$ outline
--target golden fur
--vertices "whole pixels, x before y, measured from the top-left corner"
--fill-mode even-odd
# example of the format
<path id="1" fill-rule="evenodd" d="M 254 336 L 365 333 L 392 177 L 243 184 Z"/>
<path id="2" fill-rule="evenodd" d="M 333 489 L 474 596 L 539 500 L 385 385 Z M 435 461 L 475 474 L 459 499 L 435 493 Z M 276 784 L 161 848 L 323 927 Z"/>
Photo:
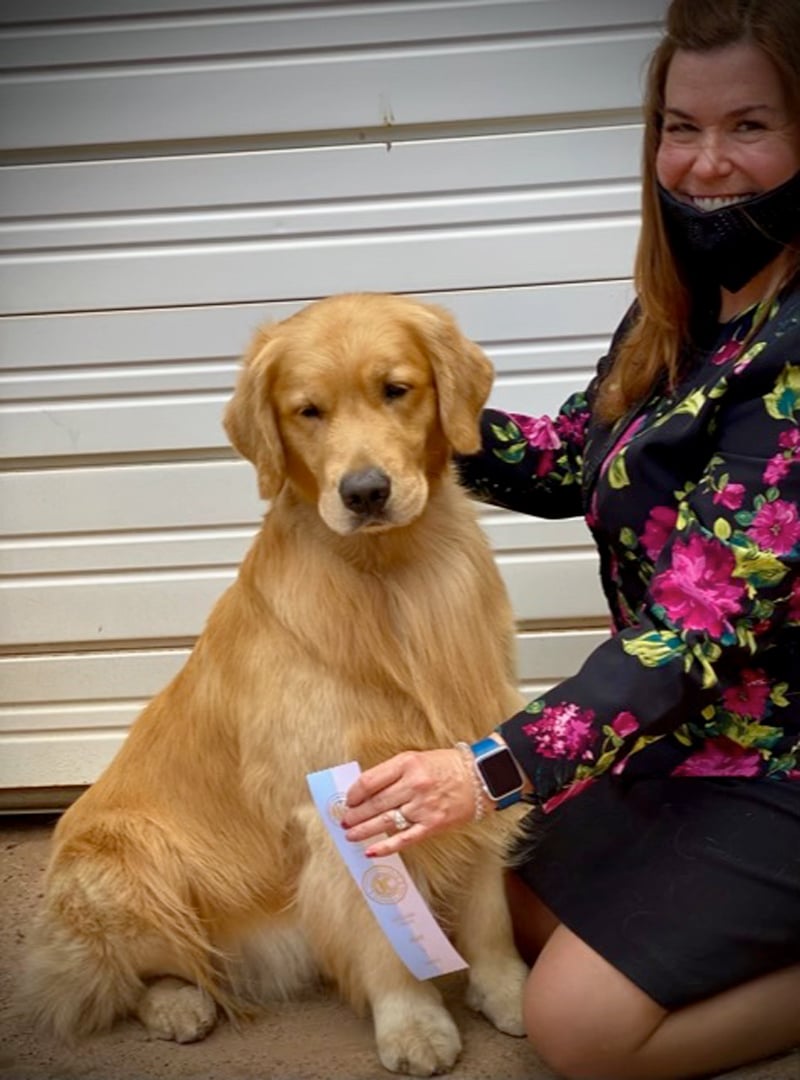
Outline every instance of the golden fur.
<path id="1" fill-rule="evenodd" d="M 371 1008 L 380 1058 L 388 1068 L 423 1075 L 451 1067 L 460 1050 L 459 1036 L 432 983 L 416 981 L 398 959 L 357 892 L 310 802 L 305 774 L 353 759 L 366 768 L 405 748 L 429 748 L 482 737 L 519 705 L 511 662 L 513 622 L 501 581 L 468 499 L 451 476 L 449 456 L 478 448 L 478 416 L 491 386 L 491 365 L 442 309 L 379 293 L 331 297 L 259 332 L 248 354 L 224 422 L 232 443 L 256 465 L 261 493 L 272 505 L 235 582 L 217 603 L 183 670 L 141 713 L 112 764 L 57 824 L 43 907 L 29 961 L 26 995 L 41 1024 L 63 1038 L 101 1028 L 126 1012 L 138 1015 L 154 1035 L 185 1041 L 201 1038 L 214 1025 L 218 1003 L 233 1014 L 321 975 L 359 1009 Z M 521 988 L 526 971 L 513 949 L 501 882 L 501 850 L 510 825 L 508 815 L 494 814 L 483 822 L 415 846 L 403 859 L 470 965 L 469 1001 L 503 1029 L 521 1035 Z M 370 485 L 376 476 L 391 485 L 384 504 Z"/>

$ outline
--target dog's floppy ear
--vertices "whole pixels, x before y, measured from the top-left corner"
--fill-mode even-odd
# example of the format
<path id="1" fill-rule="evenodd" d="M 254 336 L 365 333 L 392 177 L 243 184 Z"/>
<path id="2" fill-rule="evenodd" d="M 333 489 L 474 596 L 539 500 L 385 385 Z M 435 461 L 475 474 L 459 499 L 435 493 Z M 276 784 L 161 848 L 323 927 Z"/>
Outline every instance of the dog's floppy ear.
<path id="1" fill-rule="evenodd" d="M 437 392 L 440 421 L 445 437 L 456 454 L 475 453 L 481 446 L 479 419 L 492 387 L 494 373 L 492 365 L 480 347 L 462 334 L 449 311 L 433 305 L 420 305 L 417 329 L 421 331 L 433 370 Z"/>
<path id="2" fill-rule="evenodd" d="M 226 408 L 223 422 L 226 433 L 236 450 L 255 465 L 258 479 L 259 493 L 264 500 L 275 498 L 285 481 L 285 457 L 270 397 L 270 384 L 279 347 L 276 324 L 258 330 L 246 353 L 233 395 Z"/>

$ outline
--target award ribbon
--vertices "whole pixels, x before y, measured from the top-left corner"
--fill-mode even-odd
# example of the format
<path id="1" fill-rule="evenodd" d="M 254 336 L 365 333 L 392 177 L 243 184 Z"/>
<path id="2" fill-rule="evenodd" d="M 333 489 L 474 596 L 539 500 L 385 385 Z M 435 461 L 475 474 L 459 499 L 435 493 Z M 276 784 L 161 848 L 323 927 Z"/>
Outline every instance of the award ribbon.
<path id="1" fill-rule="evenodd" d="M 422 980 L 445 974 L 468 966 L 447 938 L 417 889 L 399 855 L 395 854 L 378 858 L 366 858 L 361 845 L 347 840 L 340 823 L 344 812 L 346 792 L 359 775 L 360 767 L 355 761 L 306 775 L 313 800 L 337 848 L 372 912 L 396 953 L 416 978 Z"/>

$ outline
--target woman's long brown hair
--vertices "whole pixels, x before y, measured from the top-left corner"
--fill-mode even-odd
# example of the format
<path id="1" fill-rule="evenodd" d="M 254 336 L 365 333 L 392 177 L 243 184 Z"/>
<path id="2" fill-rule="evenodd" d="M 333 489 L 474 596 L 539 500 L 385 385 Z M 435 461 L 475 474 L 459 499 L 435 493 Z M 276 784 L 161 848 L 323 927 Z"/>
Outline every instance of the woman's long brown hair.
<path id="1" fill-rule="evenodd" d="M 637 403 L 645 400 L 661 382 L 671 385 L 677 380 L 682 352 L 689 339 L 693 299 L 669 248 L 658 201 L 655 163 L 663 121 L 665 84 L 669 67 L 676 50 L 703 52 L 743 42 L 755 44 L 767 55 L 777 70 L 791 115 L 800 118 L 800 0 L 673 0 L 667 12 L 665 35 L 649 61 L 644 102 L 644 134 L 642 172 L 642 222 L 633 276 L 640 314 L 619 347 L 611 369 L 600 387 L 596 403 L 598 413 L 607 423 L 619 418 Z M 800 268 L 800 252 L 795 254 L 788 276 L 793 276 Z M 785 282 L 786 277 L 775 287 L 775 294 Z"/>

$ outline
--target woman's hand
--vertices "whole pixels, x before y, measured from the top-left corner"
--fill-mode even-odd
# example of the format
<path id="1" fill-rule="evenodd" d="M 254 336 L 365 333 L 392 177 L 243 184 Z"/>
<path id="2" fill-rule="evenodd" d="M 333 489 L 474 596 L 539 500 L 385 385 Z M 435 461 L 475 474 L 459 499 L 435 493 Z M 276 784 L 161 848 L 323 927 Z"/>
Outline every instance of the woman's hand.
<path id="1" fill-rule="evenodd" d="M 388 834 L 365 850 L 367 856 L 385 856 L 442 831 L 473 820 L 476 809 L 475 781 L 468 763 L 459 749 L 439 749 L 427 751 L 404 752 L 362 773 L 347 792 L 347 809 L 342 820 L 348 840 L 360 842 Z"/>

